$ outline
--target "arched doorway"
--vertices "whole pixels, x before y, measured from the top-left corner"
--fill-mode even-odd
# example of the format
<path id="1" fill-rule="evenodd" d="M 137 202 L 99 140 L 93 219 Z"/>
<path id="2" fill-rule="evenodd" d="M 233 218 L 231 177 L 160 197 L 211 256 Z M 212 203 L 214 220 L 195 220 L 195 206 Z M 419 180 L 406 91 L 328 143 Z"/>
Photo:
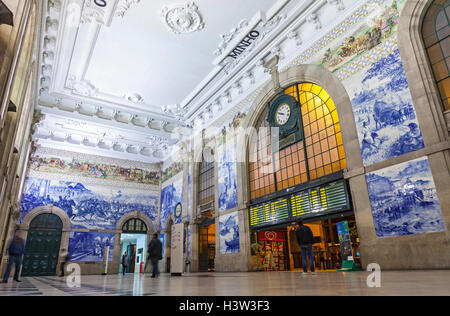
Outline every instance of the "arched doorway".
<path id="1" fill-rule="evenodd" d="M 345 261 L 354 261 L 360 263 L 359 241 L 348 182 L 344 176 L 345 169 L 360 163 L 360 148 L 345 148 L 351 126 L 344 132 L 341 128 L 340 115 L 337 100 L 341 101 L 341 97 L 335 98 L 313 78 L 301 78 L 297 75 L 297 80 L 289 82 L 282 90 L 276 92 L 253 113 L 251 126 L 256 127 L 256 133 L 250 136 L 248 147 L 248 161 L 246 178 L 248 182 L 249 214 L 251 237 L 253 242 L 252 255 L 259 256 L 257 262 L 261 261 L 265 271 L 283 271 L 301 268 L 301 253 L 295 239 L 295 220 L 301 218 L 310 226 L 316 239 L 313 246 L 316 269 L 335 270 L 343 266 Z M 340 240 L 348 240 L 345 249 L 340 246 Z M 284 72 L 280 79 L 286 80 Z"/>
<path id="2" fill-rule="evenodd" d="M 172 214 L 171 214 L 168 219 L 166 224 L 164 245 L 163 244 L 164 249 L 163 256 L 165 259 L 165 271 L 170 274 L 171 260 L 171 247 L 172 227 L 174 223 L 174 222 Z"/>
<path id="3" fill-rule="evenodd" d="M 205 216 L 204 220 L 199 223 L 199 272 L 211 272 L 215 271 L 215 266 L 214 262 L 215 258 L 215 222 L 212 216 L 211 212 L 205 212 L 204 215 Z"/>
<path id="4" fill-rule="evenodd" d="M 45 213 L 36 216 L 30 223 L 26 245 L 27 252 L 24 257 L 22 272 L 22 276 L 51 276 L 55 275 L 57 266 L 63 226 L 63 223 L 57 215 L 49 213 Z"/>
<path id="5" fill-rule="evenodd" d="M 121 257 L 126 251 L 128 255 L 128 263 L 126 273 L 132 273 L 140 271 L 140 267 L 141 263 L 145 262 L 146 258 L 147 246 L 147 240 L 148 228 L 144 221 L 140 219 L 136 218 L 131 218 L 124 223 L 122 227 L 122 232 L 120 240 L 121 248 Z M 119 269 L 123 269 L 122 265 Z"/>

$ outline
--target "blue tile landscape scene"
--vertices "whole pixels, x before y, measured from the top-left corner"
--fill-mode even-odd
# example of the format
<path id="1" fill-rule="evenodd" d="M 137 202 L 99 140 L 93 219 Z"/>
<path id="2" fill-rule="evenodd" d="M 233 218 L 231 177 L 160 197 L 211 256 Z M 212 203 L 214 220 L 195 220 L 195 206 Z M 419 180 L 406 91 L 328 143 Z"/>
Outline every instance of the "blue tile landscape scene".
<path id="1" fill-rule="evenodd" d="M 345 84 L 351 98 L 360 144 L 361 152 L 364 164 L 366 166 L 421 149 L 424 145 L 421 133 L 412 102 L 412 99 L 398 49 L 374 63 L 367 69 L 354 76 Z"/>
<path id="2" fill-rule="evenodd" d="M 220 217 L 219 222 L 220 246 L 220 253 L 223 254 L 236 253 L 240 251 L 239 240 L 239 231 L 238 216 L 238 212 L 232 212 L 234 213 L 224 215 Z"/>
<path id="3" fill-rule="evenodd" d="M 218 183 L 219 205 L 219 211 L 225 211 L 234 208 L 238 206 L 237 186 L 236 165 L 236 146 L 221 146 L 218 151 L 219 155 L 218 172 Z"/>
<path id="4" fill-rule="evenodd" d="M 183 185 L 183 179 L 182 178 L 177 181 L 165 187 L 161 191 L 161 215 L 160 226 L 162 230 L 166 229 L 167 221 L 172 213 L 175 223 L 180 223 L 182 219 L 182 213 L 177 219 L 175 216 L 175 208 L 178 203 L 182 203 L 183 197 L 182 193 Z"/>
<path id="5" fill-rule="evenodd" d="M 109 250 L 108 261 L 112 261 L 113 257 L 114 243 L 114 233 L 102 233 L 80 232 L 71 232 L 69 239 L 69 245 L 68 249 L 69 255 L 69 261 L 74 262 L 102 262 L 104 255 L 105 247 L 109 245 Z"/>
<path id="6" fill-rule="evenodd" d="M 98 185 L 86 185 L 82 183 L 33 178 L 26 178 L 25 187 L 20 207 L 21 216 L 19 220 L 19 224 L 23 220 L 24 216 L 37 207 L 51 204 L 65 211 L 70 219 L 72 228 L 85 229 L 116 229 L 116 223 L 121 217 L 130 212 L 139 211 L 146 215 L 155 223 L 158 211 L 158 197 L 149 194 L 144 191 L 125 188 L 106 187 Z"/>
<path id="7" fill-rule="evenodd" d="M 431 172 L 429 163 L 427 158 L 422 158 L 367 174 L 366 177 L 376 233 L 378 237 L 385 237 L 427 233 L 434 232 L 445 231 L 446 229 L 434 183 Z"/>

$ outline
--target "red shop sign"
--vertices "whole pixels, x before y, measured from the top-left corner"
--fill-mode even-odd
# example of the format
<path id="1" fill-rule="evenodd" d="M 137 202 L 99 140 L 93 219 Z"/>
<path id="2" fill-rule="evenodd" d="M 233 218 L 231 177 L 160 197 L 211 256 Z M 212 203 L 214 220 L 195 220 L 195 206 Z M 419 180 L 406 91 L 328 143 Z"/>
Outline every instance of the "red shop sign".
<path id="1" fill-rule="evenodd" d="M 263 232 L 259 232 L 259 240 L 266 241 L 284 241 L 284 236 L 283 232 L 277 231 L 261 231 Z"/>

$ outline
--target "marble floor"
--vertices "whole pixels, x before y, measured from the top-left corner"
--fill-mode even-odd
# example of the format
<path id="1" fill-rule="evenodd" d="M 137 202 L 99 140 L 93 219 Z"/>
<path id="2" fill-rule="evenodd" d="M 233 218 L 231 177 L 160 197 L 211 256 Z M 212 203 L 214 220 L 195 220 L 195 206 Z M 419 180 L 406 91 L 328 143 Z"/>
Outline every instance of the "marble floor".
<path id="1" fill-rule="evenodd" d="M 349 295 L 353 296 L 404 295 L 412 296 L 417 295 L 450 295 L 450 270 L 438 270 L 436 271 L 387 271 L 381 273 L 381 287 L 368 287 L 367 282 L 370 272 L 320 272 L 315 275 L 303 275 L 298 272 L 262 272 L 240 273 L 192 273 L 179 277 L 172 277 L 167 274 L 163 274 L 158 278 L 154 279 L 148 274 L 143 274 L 81 276 L 81 287 L 74 287 L 76 279 L 72 278 L 50 277 L 23 277 L 21 284 L 11 280 L 6 284 L 0 284 L 0 296 L 301 296 L 310 295 L 314 296 L 327 295 L 336 296 Z"/>

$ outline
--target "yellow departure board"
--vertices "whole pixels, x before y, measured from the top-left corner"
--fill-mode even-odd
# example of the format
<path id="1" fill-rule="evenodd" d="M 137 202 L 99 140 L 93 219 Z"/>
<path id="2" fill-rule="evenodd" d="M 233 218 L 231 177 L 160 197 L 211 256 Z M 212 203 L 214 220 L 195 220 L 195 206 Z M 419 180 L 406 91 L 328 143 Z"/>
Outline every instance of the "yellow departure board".
<path id="1" fill-rule="evenodd" d="M 298 217 L 317 213 L 319 214 L 323 212 L 346 210 L 350 209 L 350 205 L 347 188 L 344 181 L 338 181 L 299 192 L 287 197 L 250 207 L 250 227 L 262 226 L 291 221 Z"/>

